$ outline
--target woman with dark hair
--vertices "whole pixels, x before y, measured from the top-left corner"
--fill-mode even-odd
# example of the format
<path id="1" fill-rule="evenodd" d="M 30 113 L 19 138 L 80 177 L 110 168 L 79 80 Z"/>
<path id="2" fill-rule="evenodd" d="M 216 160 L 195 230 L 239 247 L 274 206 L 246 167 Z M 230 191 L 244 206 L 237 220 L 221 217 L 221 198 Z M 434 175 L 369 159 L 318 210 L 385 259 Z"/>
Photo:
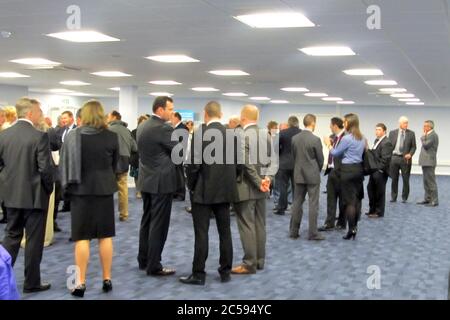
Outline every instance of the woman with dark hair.
<path id="1" fill-rule="evenodd" d="M 364 179 L 363 166 L 363 155 L 367 145 L 366 139 L 363 136 L 359 128 L 359 119 L 357 115 L 351 113 L 344 116 L 344 126 L 347 133 L 341 140 L 337 147 L 333 149 L 332 142 L 329 137 L 324 137 L 324 142 L 329 149 L 332 156 L 342 158 L 342 165 L 340 169 L 341 185 L 342 194 L 345 214 L 348 222 L 348 232 L 344 239 L 348 240 L 356 237 L 357 229 L 358 216 L 361 209 L 361 201 L 364 196 L 363 183 Z"/>
<path id="2" fill-rule="evenodd" d="M 70 132 L 65 139 L 61 154 L 60 164 L 62 188 L 71 199 L 72 239 L 75 243 L 75 264 L 79 268 L 77 273 L 78 277 L 76 286 L 71 292 L 74 296 L 83 297 L 86 289 L 86 275 L 90 251 L 90 239 L 99 239 L 99 251 L 103 274 L 103 292 L 112 291 L 111 274 L 113 251 L 112 238 L 115 234 L 114 204 L 113 195 L 117 190 L 116 176 L 115 172 L 119 155 L 119 147 L 117 134 L 108 130 L 103 107 L 98 101 L 88 101 L 81 109 L 81 126 Z"/>

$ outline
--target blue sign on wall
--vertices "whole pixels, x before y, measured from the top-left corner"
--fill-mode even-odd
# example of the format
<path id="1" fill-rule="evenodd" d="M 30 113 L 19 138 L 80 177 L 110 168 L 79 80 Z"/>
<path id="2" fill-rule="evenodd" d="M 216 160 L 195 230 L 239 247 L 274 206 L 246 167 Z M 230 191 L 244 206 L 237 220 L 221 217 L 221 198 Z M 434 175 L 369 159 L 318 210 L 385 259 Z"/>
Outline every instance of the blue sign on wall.
<path id="1" fill-rule="evenodd" d="M 190 110 L 176 110 L 176 112 L 180 113 L 181 117 L 182 117 L 182 121 L 185 121 L 189 120 L 194 121 L 194 111 Z"/>

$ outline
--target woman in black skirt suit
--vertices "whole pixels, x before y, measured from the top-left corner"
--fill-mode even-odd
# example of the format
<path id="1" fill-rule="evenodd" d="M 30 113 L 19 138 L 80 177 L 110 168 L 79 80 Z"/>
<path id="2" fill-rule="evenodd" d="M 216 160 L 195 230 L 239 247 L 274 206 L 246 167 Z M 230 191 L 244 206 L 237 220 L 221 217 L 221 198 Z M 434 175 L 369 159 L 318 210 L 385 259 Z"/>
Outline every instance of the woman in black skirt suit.
<path id="1" fill-rule="evenodd" d="M 81 108 L 81 126 L 75 130 L 71 131 L 65 140 L 61 155 L 61 182 L 65 192 L 71 199 L 72 238 L 75 243 L 75 263 L 79 269 L 79 276 L 76 287 L 72 291 L 72 295 L 82 297 L 86 288 L 86 275 L 90 252 L 90 240 L 99 238 L 99 251 L 103 274 L 103 291 L 107 292 L 112 290 L 111 275 L 111 270 L 113 251 L 112 237 L 115 237 L 114 204 L 113 195 L 117 190 L 115 170 L 119 155 L 118 136 L 107 129 L 105 114 L 102 105 L 96 101 L 89 101 Z"/>

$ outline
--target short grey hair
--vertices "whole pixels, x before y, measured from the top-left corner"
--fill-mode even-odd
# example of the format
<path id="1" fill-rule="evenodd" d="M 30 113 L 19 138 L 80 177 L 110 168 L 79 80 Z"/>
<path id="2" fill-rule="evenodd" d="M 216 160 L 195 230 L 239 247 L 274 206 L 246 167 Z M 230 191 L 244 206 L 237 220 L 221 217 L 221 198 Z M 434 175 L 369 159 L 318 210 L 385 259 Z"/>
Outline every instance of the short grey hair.
<path id="1" fill-rule="evenodd" d="M 20 118 L 25 118 L 28 112 L 29 112 L 32 110 L 33 106 L 32 100 L 26 97 L 20 99 L 16 102 L 15 109 L 16 107 L 17 116 L 20 120 Z"/>
<path id="2" fill-rule="evenodd" d="M 431 127 L 429 128 L 434 129 L 434 121 L 430 120 L 426 120 L 425 123 L 426 123 Z"/>
<path id="3" fill-rule="evenodd" d="M 401 116 L 398 121 L 400 123 L 409 122 L 408 118 L 405 116 Z"/>

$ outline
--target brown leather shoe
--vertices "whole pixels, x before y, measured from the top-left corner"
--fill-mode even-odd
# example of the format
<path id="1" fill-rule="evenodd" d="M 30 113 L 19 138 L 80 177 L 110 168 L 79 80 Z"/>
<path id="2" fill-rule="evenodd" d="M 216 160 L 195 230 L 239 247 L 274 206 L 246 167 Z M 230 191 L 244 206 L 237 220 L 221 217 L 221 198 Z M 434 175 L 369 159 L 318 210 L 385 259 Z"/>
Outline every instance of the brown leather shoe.
<path id="1" fill-rule="evenodd" d="M 231 270 L 232 275 L 233 274 L 253 274 L 257 272 L 253 271 L 252 271 L 248 269 L 248 268 L 243 265 L 240 265 L 235 267 Z"/>

